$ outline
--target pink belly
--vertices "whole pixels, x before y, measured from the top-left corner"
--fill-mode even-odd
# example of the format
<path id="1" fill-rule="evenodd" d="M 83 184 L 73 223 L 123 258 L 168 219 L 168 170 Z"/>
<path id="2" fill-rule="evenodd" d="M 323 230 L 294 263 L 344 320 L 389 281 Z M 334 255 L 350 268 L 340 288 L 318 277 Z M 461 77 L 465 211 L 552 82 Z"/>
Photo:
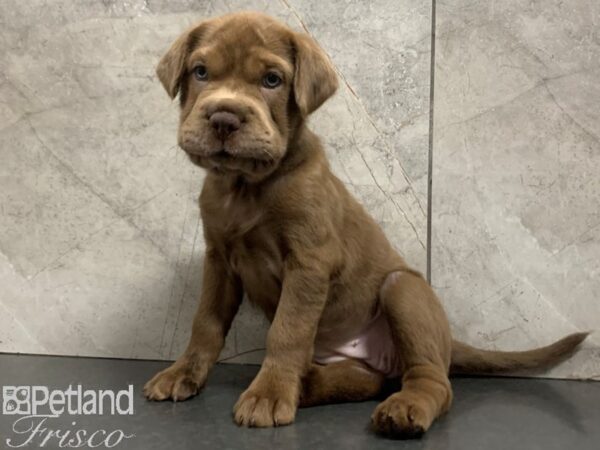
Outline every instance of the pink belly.
<path id="1" fill-rule="evenodd" d="M 400 363 L 394 346 L 390 328 L 386 319 L 379 310 L 374 318 L 369 322 L 361 332 L 339 344 L 334 346 L 325 346 L 315 343 L 314 356 L 314 361 L 320 364 L 327 364 L 351 358 L 359 360 L 388 377 L 396 377 L 401 375 Z"/>

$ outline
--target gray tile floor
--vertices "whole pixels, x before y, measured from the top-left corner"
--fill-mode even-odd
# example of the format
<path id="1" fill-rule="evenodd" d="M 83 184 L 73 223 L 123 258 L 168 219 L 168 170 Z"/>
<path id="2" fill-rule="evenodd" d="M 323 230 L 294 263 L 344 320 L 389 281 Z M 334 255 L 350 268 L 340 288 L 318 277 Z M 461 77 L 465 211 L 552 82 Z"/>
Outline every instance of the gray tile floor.
<path id="1" fill-rule="evenodd" d="M 295 425 L 273 429 L 241 429 L 233 424 L 231 416 L 232 405 L 257 371 L 257 366 L 219 365 L 212 373 L 207 386 L 201 395 L 189 401 L 178 403 L 149 403 L 142 397 L 141 389 L 146 379 L 168 364 L 163 362 L 35 356 L 0 355 L 0 385 L 5 386 L 46 386 L 50 389 L 65 389 L 70 385 L 82 384 L 84 389 L 126 389 L 129 384 L 134 385 L 134 414 L 123 416 L 63 416 L 47 419 L 43 427 L 63 433 L 67 430 L 86 430 L 89 436 L 93 431 L 104 430 L 109 433 L 118 429 L 136 436 L 124 440 L 114 448 L 124 449 L 252 449 L 389 448 L 447 450 L 457 449 L 513 450 L 558 449 L 597 450 L 600 446 L 600 383 L 547 380 L 460 378 L 454 380 L 455 402 L 451 413 L 438 422 L 423 439 L 415 441 L 391 441 L 379 438 L 368 431 L 368 420 L 376 402 L 326 406 L 300 410 Z M 12 429 L 18 416 L 2 414 L 0 418 L 0 446 L 7 448 L 7 439 L 14 445 L 23 443 L 32 432 L 16 434 Z M 44 448 L 59 448 L 59 438 L 51 437 Z M 28 448 L 38 448 L 45 434 L 39 433 Z M 16 428 L 22 431 L 31 425 L 22 422 Z"/>

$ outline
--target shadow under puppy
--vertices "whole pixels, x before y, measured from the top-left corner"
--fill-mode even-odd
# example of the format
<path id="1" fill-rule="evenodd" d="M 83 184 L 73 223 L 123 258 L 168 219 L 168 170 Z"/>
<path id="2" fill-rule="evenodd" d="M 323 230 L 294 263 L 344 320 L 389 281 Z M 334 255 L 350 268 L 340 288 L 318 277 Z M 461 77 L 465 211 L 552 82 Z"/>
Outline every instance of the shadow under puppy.
<path id="1" fill-rule="evenodd" d="M 234 418 L 239 425 L 262 427 L 290 424 L 299 406 L 370 399 L 381 391 L 385 378 L 401 379 L 401 388 L 377 406 L 371 418 L 374 429 L 382 434 L 409 437 L 422 434 L 453 402 L 449 373 L 493 373 L 548 367 L 570 355 L 587 334 L 573 334 L 547 347 L 524 352 L 483 351 L 453 340 L 445 313 L 429 284 L 396 253 L 378 225 L 331 172 L 319 139 L 306 126 L 306 118 L 337 90 L 337 77 L 326 55 L 308 35 L 297 33 L 264 14 L 238 13 L 202 22 L 179 37 L 158 64 L 157 75 L 172 99 L 179 93 L 181 109 L 178 143 L 194 163 L 208 170 L 200 198 L 206 249 L 202 293 L 187 350 L 174 364 L 151 379 L 144 388 L 145 395 L 152 400 L 183 400 L 198 393 L 218 356 L 244 292 L 270 319 L 265 358 L 259 373 L 234 406 Z"/>

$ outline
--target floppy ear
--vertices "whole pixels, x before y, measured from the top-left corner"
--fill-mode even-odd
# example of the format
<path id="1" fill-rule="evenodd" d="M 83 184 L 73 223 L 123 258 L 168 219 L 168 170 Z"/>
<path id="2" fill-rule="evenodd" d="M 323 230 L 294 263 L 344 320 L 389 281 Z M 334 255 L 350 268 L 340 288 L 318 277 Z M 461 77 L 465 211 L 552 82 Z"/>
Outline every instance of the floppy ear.
<path id="1" fill-rule="evenodd" d="M 295 100 L 303 117 L 307 116 L 318 108 L 330 97 L 334 94 L 338 86 L 338 81 L 334 69 L 327 56 L 323 51 L 311 37 L 305 34 L 294 33 L 294 46 L 296 51 L 295 62 L 294 91 Z"/>
<path id="2" fill-rule="evenodd" d="M 180 87 L 181 80 L 185 72 L 185 65 L 187 57 L 191 51 L 198 43 L 206 27 L 207 22 L 204 22 L 191 28 L 185 32 L 173 43 L 168 51 L 161 59 L 156 69 L 156 73 L 164 88 L 172 99 L 177 95 Z"/>

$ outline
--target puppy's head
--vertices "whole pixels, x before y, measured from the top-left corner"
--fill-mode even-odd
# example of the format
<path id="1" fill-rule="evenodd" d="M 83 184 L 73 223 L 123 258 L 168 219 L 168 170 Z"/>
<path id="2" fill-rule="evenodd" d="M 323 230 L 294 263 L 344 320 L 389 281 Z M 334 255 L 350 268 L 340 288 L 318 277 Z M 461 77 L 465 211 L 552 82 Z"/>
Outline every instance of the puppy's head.
<path id="1" fill-rule="evenodd" d="M 158 77 L 171 97 L 180 94 L 181 112 L 178 140 L 180 147 L 187 152 L 193 162 L 217 173 L 241 175 L 250 181 L 259 181 L 274 171 L 286 154 L 290 138 L 303 119 L 317 108 L 334 93 L 337 87 L 336 75 L 326 56 L 309 36 L 294 32 L 268 16 L 255 13 L 239 13 L 206 21 L 190 29 L 178 38 L 161 60 L 157 68 Z"/>

